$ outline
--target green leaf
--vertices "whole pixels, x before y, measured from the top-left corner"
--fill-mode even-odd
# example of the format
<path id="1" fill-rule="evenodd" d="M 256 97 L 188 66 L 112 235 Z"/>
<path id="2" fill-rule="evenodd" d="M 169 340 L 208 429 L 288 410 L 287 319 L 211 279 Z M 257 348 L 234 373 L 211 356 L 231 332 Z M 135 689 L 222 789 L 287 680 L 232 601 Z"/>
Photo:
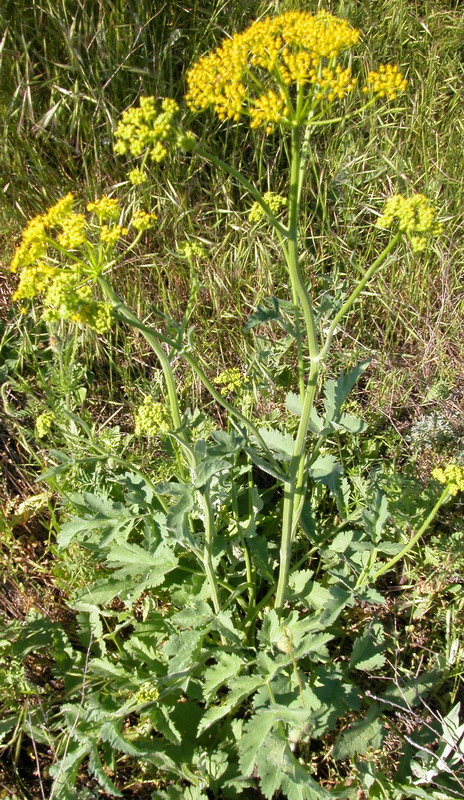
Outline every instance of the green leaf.
<path id="1" fill-rule="evenodd" d="M 216 664 L 207 668 L 204 673 L 204 685 L 203 690 L 205 700 L 208 702 L 215 696 L 219 688 L 225 684 L 232 678 L 238 675 L 243 665 L 243 658 L 235 654 L 222 652 L 218 655 Z"/>
<path id="2" fill-rule="evenodd" d="M 109 794 L 116 797 L 123 797 L 122 793 L 118 790 L 105 771 L 98 752 L 97 746 L 95 745 L 91 747 L 89 752 L 88 769 L 91 774 L 95 777 L 101 787 Z"/>
<path id="3" fill-rule="evenodd" d="M 342 429 L 353 434 L 359 434 L 365 431 L 367 427 L 366 423 L 360 418 L 356 416 L 346 413 L 342 413 L 336 422 L 332 422 L 333 426 L 337 429 L 341 428 Z"/>
<path id="4" fill-rule="evenodd" d="M 300 395 L 290 392 L 286 394 L 285 403 L 287 410 L 300 418 L 302 414 L 302 401 Z M 309 430 L 313 433 L 320 434 L 324 427 L 323 419 L 318 414 L 314 406 L 311 411 L 309 425 Z"/>
<path id="5" fill-rule="evenodd" d="M 113 720 L 108 720 L 101 726 L 100 733 L 100 737 L 102 741 L 109 743 L 114 750 L 139 758 L 143 757 L 146 751 L 137 747 L 132 743 L 122 736 L 121 729 L 123 722 L 122 720 L 115 721 Z"/>
<path id="6" fill-rule="evenodd" d="M 326 411 L 325 425 L 333 421 L 338 421 L 342 407 L 348 395 L 355 384 L 371 362 L 371 359 L 367 359 L 357 365 L 347 373 L 341 373 L 337 380 L 327 380 L 323 387 L 325 396 L 324 403 Z"/>
<path id="7" fill-rule="evenodd" d="M 86 742 L 76 746 L 72 742 L 70 745 L 65 756 L 55 764 L 50 767 L 50 776 L 54 779 L 52 789 L 52 796 L 58 800 L 75 800 L 75 793 L 72 789 L 75 783 L 80 765 L 89 752 L 91 748 L 90 742 Z"/>
<path id="8" fill-rule="evenodd" d="M 294 438 L 288 433 L 283 433 L 277 429 L 265 427 L 260 427 L 259 430 L 260 435 L 266 445 L 276 456 L 281 458 L 284 460 L 288 460 L 292 457 L 295 443 Z"/>
<path id="9" fill-rule="evenodd" d="M 273 296 L 267 300 L 271 307 L 259 307 L 248 319 L 244 326 L 244 330 L 247 332 L 256 326 L 266 324 L 279 318 L 280 315 L 279 302 L 277 298 Z"/>
<path id="10" fill-rule="evenodd" d="M 258 467 L 263 471 L 280 481 L 284 480 L 284 474 L 275 469 L 273 465 L 266 461 L 258 451 L 251 447 L 244 447 L 244 450 L 254 464 Z"/>
<path id="11" fill-rule="evenodd" d="M 374 622 L 359 636 L 355 640 L 350 661 L 350 667 L 365 671 L 369 671 L 378 669 L 384 665 L 386 660 L 384 653 L 384 632 L 383 625 L 379 622 Z"/>
<path id="12" fill-rule="evenodd" d="M 369 709 L 365 718 L 361 720 L 357 720 L 349 725 L 338 738 L 332 752 L 334 758 L 341 760 L 350 759 L 354 759 L 356 755 L 364 755 L 369 749 L 381 750 L 386 731 L 382 723 L 378 718 L 379 708 L 377 705 L 372 705 Z"/>
<path id="13" fill-rule="evenodd" d="M 243 675 L 229 681 L 230 691 L 222 704 L 210 707 L 203 716 L 198 728 L 198 736 L 217 721 L 230 713 L 261 686 L 264 682 L 262 676 L 250 675 L 252 676 Z"/>
<path id="14" fill-rule="evenodd" d="M 323 455 L 325 456 L 320 455 L 309 467 L 308 471 L 313 480 L 326 485 L 333 494 L 337 495 L 341 487 L 341 481 L 343 473 L 342 465 L 336 460 L 334 456 L 330 454 Z"/>

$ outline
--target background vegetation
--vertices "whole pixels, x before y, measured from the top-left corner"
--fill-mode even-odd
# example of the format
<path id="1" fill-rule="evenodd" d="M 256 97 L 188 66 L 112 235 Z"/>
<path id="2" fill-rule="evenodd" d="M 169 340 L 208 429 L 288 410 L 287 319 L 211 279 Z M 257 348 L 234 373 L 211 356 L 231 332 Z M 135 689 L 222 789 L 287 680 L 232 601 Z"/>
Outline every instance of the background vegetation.
<path id="1" fill-rule="evenodd" d="M 6 267 L 25 221 L 69 191 L 88 201 L 117 184 L 117 195 L 129 209 L 137 201 L 122 159 L 113 156 L 112 133 L 121 112 L 145 94 L 183 98 L 185 71 L 198 56 L 260 15 L 309 6 L 303 2 L 170 1 L 70 0 L 33 2 L 10 0 L 0 8 L 0 104 L 4 123 L 0 133 L 2 282 L 1 286 L 0 351 L 3 532 L 0 548 L 3 587 L 0 600 L 6 620 L 22 620 L 33 608 L 66 623 L 66 596 L 94 577 L 82 553 L 56 554 L 55 537 L 62 509 L 57 502 L 54 482 L 34 482 L 46 465 L 46 450 L 34 426 L 47 401 L 61 397 L 69 410 L 83 415 L 98 437 L 118 437 L 131 430 L 132 409 L 156 378 L 156 364 L 139 336 L 116 333 L 100 338 L 89 332 L 47 328 L 37 319 L 22 316 L 9 305 L 15 282 Z M 374 108 L 353 127 L 342 125 L 316 135 L 303 197 L 307 230 L 304 265 L 308 282 L 335 302 L 347 288 L 359 257 L 374 254 L 372 222 L 385 197 L 393 191 L 422 191 L 438 205 L 446 222 L 444 237 L 419 260 L 407 252 L 378 276 L 338 335 L 337 367 L 348 367 L 368 356 L 373 359 L 354 402 L 369 424 L 369 433 L 351 454 L 353 465 L 391 465 L 390 482 L 396 487 L 398 516 L 421 512 L 428 501 L 423 489 L 431 467 L 462 452 L 464 260 L 462 231 L 463 183 L 462 178 L 464 21 L 459 3 L 443 0 L 337 0 L 322 4 L 314 2 L 309 10 L 325 7 L 363 29 L 359 59 L 398 61 L 410 84 L 399 111 L 380 119 Z M 159 221 L 117 276 L 126 301 L 144 315 L 154 301 L 179 320 L 194 277 L 198 286 L 191 322 L 197 331 L 197 346 L 211 366 L 211 375 L 247 362 L 252 348 L 242 328 L 257 299 L 279 293 L 285 278 L 272 237 L 266 230 L 251 230 L 247 217 L 249 203 L 229 181 L 194 158 L 177 155 L 151 170 L 151 197 L 136 196 L 159 208 Z M 438 689 L 432 710 L 443 718 L 462 695 L 464 577 L 462 505 L 456 504 L 398 572 L 387 612 L 401 630 L 409 664 L 423 663 L 437 653 L 452 666 L 449 681 Z M 204 115 L 193 122 L 215 152 L 233 162 L 264 190 L 280 191 L 285 154 L 262 136 Z M 47 791 L 38 772 L 34 737 L 23 732 L 3 747 L 0 783 L 8 797 L 33 798 Z M 42 681 L 44 694 L 50 685 L 44 664 L 31 663 L 15 699 L 20 714 L 28 715 L 28 681 Z M 195 276 L 178 249 L 187 238 L 200 241 L 209 253 L 197 266 Z M 11 692 L 19 677 L 0 656 L 0 701 L 11 711 Z M 81 470 L 59 486 L 60 492 L 92 487 L 98 477 Z M 205 399 L 195 381 L 183 380 L 184 399 L 193 406 Z M 160 473 L 160 454 L 141 444 L 136 456 Z M 281 398 L 272 392 L 258 413 L 279 416 Z M 273 342 L 274 368 L 280 363 L 279 342 Z M 292 375 L 281 375 L 291 389 Z"/>

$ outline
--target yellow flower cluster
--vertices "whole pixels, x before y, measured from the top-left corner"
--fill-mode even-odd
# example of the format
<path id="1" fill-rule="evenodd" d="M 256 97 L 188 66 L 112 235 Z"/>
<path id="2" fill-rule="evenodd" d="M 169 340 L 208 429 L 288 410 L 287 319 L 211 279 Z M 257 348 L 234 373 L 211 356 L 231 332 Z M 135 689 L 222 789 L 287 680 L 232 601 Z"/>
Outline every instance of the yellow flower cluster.
<path id="1" fill-rule="evenodd" d="M 116 143 L 114 149 L 117 154 L 123 155 L 129 152 L 136 157 L 147 151 L 150 159 L 159 163 L 167 153 L 167 144 L 176 140 L 179 132 L 175 120 L 175 116 L 179 109 L 178 105 L 174 100 L 167 98 L 162 101 L 160 114 L 157 110 L 154 97 L 140 97 L 139 107 L 133 107 L 125 111 L 115 131 Z"/>
<path id="2" fill-rule="evenodd" d="M 54 412 L 46 412 L 37 416 L 35 423 L 35 431 L 37 438 L 44 438 L 50 431 L 55 418 Z"/>
<path id="3" fill-rule="evenodd" d="M 263 199 L 274 214 L 277 214 L 281 208 L 287 205 L 287 198 L 274 192 L 267 192 L 263 195 Z M 249 221 L 253 223 L 259 222 L 265 215 L 265 211 L 259 203 L 255 202 L 251 207 L 248 216 Z"/>
<path id="4" fill-rule="evenodd" d="M 201 244 L 199 242 L 193 241 L 192 242 L 186 241 L 179 246 L 178 251 L 179 255 L 183 256 L 188 259 L 195 257 L 203 258 L 208 255 L 206 248 Z"/>
<path id="5" fill-rule="evenodd" d="M 104 195 L 102 197 L 92 202 L 87 203 L 87 211 L 92 212 L 97 216 L 99 220 L 117 220 L 121 212 L 120 204 L 117 199 L 108 197 Z"/>
<path id="6" fill-rule="evenodd" d="M 390 229 L 397 220 L 399 230 L 406 234 L 414 251 L 421 252 L 426 248 L 428 236 L 439 236 L 444 228 L 441 222 L 437 221 L 437 211 L 423 194 L 415 194 L 408 198 L 401 195 L 394 195 L 387 200 L 383 213 L 376 222 L 377 227 Z"/>
<path id="7" fill-rule="evenodd" d="M 70 212 L 60 223 L 61 231 L 57 236 L 57 242 L 63 247 L 67 249 L 75 249 L 85 243 L 86 239 L 86 221 L 83 214 L 73 213 Z"/>
<path id="8" fill-rule="evenodd" d="M 157 217 L 156 213 L 140 210 L 134 213 L 131 224 L 133 227 L 141 232 L 145 231 L 153 227 L 154 222 L 156 221 Z"/>
<path id="9" fill-rule="evenodd" d="M 142 169 L 134 168 L 129 172 L 127 176 L 129 181 L 134 185 L 141 185 L 147 181 L 147 175 Z"/>
<path id="10" fill-rule="evenodd" d="M 53 229 L 62 229 L 57 238 L 59 243 L 64 247 L 76 248 L 85 241 L 84 225 L 82 215 L 75 215 L 73 211 L 74 195 L 68 193 L 42 215 L 38 215 L 31 219 L 22 234 L 21 241 L 15 252 L 9 269 L 14 272 L 35 262 L 46 254 L 47 248 L 47 241 Z M 73 217 L 78 217 L 76 222 Z"/>
<path id="11" fill-rule="evenodd" d="M 238 368 L 229 368 L 222 372 L 217 377 L 213 379 L 213 383 L 221 387 L 220 392 L 224 395 L 234 392 L 238 392 L 245 384 L 244 376 Z"/>
<path id="12" fill-rule="evenodd" d="M 135 427 L 135 432 L 137 435 L 146 434 L 153 436 L 166 432 L 170 429 L 169 418 L 165 406 L 161 403 L 156 401 L 148 394 L 141 405 L 137 410 L 134 417 Z"/>
<path id="13" fill-rule="evenodd" d="M 110 226 L 106 225 L 102 225 L 100 228 L 100 240 L 105 243 L 110 245 L 114 245 L 117 241 L 128 233 L 128 228 L 117 225 Z"/>
<path id="14" fill-rule="evenodd" d="M 350 70 L 343 70 L 334 63 L 342 52 L 356 44 L 359 38 L 359 31 L 351 27 L 348 22 L 323 10 L 314 15 L 304 11 L 290 11 L 272 18 L 268 17 L 254 23 L 244 31 L 226 40 L 215 50 L 200 59 L 187 74 L 188 88 L 186 100 L 191 110 L 201 110 L 212 107 L 221 119 L 238 120 L 242 114 L 249 116 L 251 127 L 265 126 L 269 131 L 275 123 L 299 124 L 303 121 L 305 108 L 298 97 L 298 111 L 290 88 L 295 85 L 297 94 L 307 87 L 305 100 L 311 98 L 314 88 L 330 100 L 342 97 L 355 86 Z"/>
<path id="15" fill-rule="evenodd" d="M 385 65 L 380 64 L 378 71 L 369 71 L 367 79 L 367 86 L 363 87 L 364 92 L 372 91 L 380 97 L 387 97 L 390 99 L 396 99 L 398 93 L 404 91 L 407 86 L 407 81 L 399 70 L 398 66 L 390 64 Z"/>
<path id="16" fill-rule="evenodd" d="M 42 296 L 44 310 L 43 318 L 52 321 L 63 319 L 89 326 L 100 333 L 107 330 L 111 323 L 111 308 L 109 304 L 95 300 L 86 270 L 85 257 L 73 255 L 72 251 L 81 246 L 88 250 L 93 246 L 87 237 L 91 229 L 83 214 L 74 212 L 74 195 L 68 194 L 44 213 L 32 219 L 27 226 L 11 263 L 11 271 L 21 269 L 18 286 L 12 300 L 19 301 Z M 111 245 L 128 230 L 117 225 L 109 226 L 101 224 L 103 219 L 114 219 L 120 215 L 119 201 L 103 197 L 88 205 L 88 210 L 95 213 L 99 222 L 100 240 Z"/>
<path id="17" fill-rule="evenodd" d="M 449 464 L 442 468 L 435 468 L 431 473 L 434 478 L 442 484 L 446 484 L 449 494 L 453 496 L 464 490 L 464 467 L 453 464 Z"/>

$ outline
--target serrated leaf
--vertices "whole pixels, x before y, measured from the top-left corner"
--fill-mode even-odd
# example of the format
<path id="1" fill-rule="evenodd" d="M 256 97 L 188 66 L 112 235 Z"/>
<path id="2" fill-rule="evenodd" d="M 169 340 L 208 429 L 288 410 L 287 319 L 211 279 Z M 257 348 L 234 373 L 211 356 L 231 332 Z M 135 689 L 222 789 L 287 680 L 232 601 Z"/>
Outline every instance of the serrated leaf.
<path id="1" fill-rule="evenodd" d="M 285 403 L 287 410 L 300 418 L 302 414 L 302 401 L 300 395 L 290 392 L 286 394 Z M 309 424 L 308 427 L 312 433 L 320 433 L 324 427 L 323 419 L 319 416 L 314 406 L 311 411 Z"/>
<path id="2" fill-rule="evenodd" d="M 348 432 L 356 435 L 364 432 L 367 428 L 366 422 L 360 418 L 354 415 L 347 413 L 341 413 L 338 419 L 333 424 L 336 429 L 340 428 Z"/>
<path id="3" fill-rule="evenodd" d="M 334 758 L 341 760 L 350 759 L 354 759 L 356 755 L 364 755 L 369 749 L 380 750 L 386 733 L 383 723 L 378 719 L 379 707 L 375 705 L 368 710 L 365 719 L 355 721 L 340 735 L 335 744 L 333 751 Z"/>
<path id="4" fill-rule="evenodd" d="M 263 471 L 280 481 L 284 480 L 284 475 L 280 472 L 261 455 L 258 451 L 253 448 L 249 447 L 244 447 L 244 451 L 250 458 L 253 463 Z"/>
<path id="5" fill-rule="evenodd" d="M 295 443 L 294 438 L 288 433 L 283 433 L 277 429 L 265 427 L 259 427 L 259 433 L 268 448 L 278 457 L 288 460 L 292 457 Z"/>
<path id="6" fill-rule="evenodd" d="M 139 758 L 143 757 L 145 750 L 138 748 L 131 742 L 124 738 L 121 732 L 122 721 L 107 720 L 101 727 L 100 734 L 102 741 L 109 743 L 114 750 Z"/>
<path id="7" fill-rule="evenodd" d="M 389 505 L 387 496 L 383 491 L 377 490 L 375 497 L 370 501 L 369 508 L 362 511 L 362 519 L 365 529 L 372 537 L 374 543 L 377 543 L 385 527 L 389 514 Z"/>
<path id="8" fill-rule="evenodd" d="M 381 667 L 385 664 L 384 645 L 384 632 L 383 625 L 379 622 L 374 622 L 359 636 L 355 640 L 350 661 L 350 667 L 365 671 L 369 671 L 377 669 Z"/>
<path id="9" fill-rule="evenodd" d="M 207 668 L 204 673 L 204 685 L 203 689 L 205 701 L 209 702 L 213 696 L 217 693 L 218 689 L 239 673 L 243 665 L 243 658 L 234 654 L 224 652 L 218 655 L 216 664 Z"/>
<path id="10" fill-rule="evenodd" d="M 268 301 L 271 305 L 266 307 L 259 307 L 248 319 L 244 326 L 244 330 L 247 332 L 254 327 L 268 323 L 279 318 L 280 314 L 279 306 L 279 302 L 276 297 L 272 296 Z"/>
<path id="11" fill-rule="evenodd" d="M 338 462 L 334 456 L 330 454 L 326 454 L 317 458 L 310 466 L 308 470 L 311 477 L 316 481 L 326 485 L 335 496 L 340 489 L 343 472 L 342 465 Z"/>
<path id="12" fill-rule="evenodd" d="M 89 752 L 88 769 L 91 774 L 95 777 L 101 787 L 112 796 L 119 797 L 123 797 L 122 793 L 118 790 L 105 771 L 99 755 L 97 747 L 95 745 L 91 747 Z"/>
<path id="13" fill-rule="evenodd" d="M 334 420 L 337 421 L 341 412 L 342 407 L 348 395 L 359 378 L 372 361 L 368 359 L 357 365 L 347 373 L 341 373 L 337 380 L 330 379 L 325 382 L 323 389 L 325 397 L 324 400 L 324 405 L 326 409 L 326 416 L 325 423 L 328 424 Z"/>
<path id="14" fill-rule="evenodd" d="M 217 721 L 230 713 L 247 698 L 263 685 L 263 679 L 259 676 L 249 676 L 243 675 L 235 679 L 232 679 L 229 684 L 231 690 L 222 704 L 210 707 L 203 716 L 198 728 L 198 736 L 202 733 Z"/>

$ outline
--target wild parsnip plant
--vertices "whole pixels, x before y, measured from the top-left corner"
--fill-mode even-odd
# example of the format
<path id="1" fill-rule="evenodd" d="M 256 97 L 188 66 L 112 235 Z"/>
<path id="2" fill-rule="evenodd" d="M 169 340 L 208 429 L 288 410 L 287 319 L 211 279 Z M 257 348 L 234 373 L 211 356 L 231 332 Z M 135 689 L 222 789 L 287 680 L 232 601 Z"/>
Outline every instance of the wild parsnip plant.
<path id="1" fill-rule="evenodd" d="M 314 129 L 358 118 L 377 102 L 386 115 L 407 84 L 397 65 L 385 64 L 359 75 L 350 59 L 361 32 L 328 12 L 297 11 L 261 19 L 198 60 L 187 75 L 186 104 L 193 113 L 210 109 L 233 125 L 243 119 L 255 130 L 284 143 L 288 157 L 288 195 L 261 191 L 233 165 L 221 159 L 185 125 L 177 102 L 144 97 L 123 115 L 115 131 L 115 153 L 139 160 L 128 165 L 130 181 L 136 186 L 150 183 L 150 166 L 178 147 L 227 173 L 249 196 L 250 223 L 266 222 L 275 232 L 287 271 L 290 295 L 272 297 L 249 318 L 246 330 L 275 324 L 289 337 L 289 367 L 295 370 L 294 390 L 286 394 L 281 424 L 261 424 L 245 375 L 232 366 L 214 379 L 198 353 L 188 314 L 198 288 L 193 280 L 190 302 L 180 323 L 156 308 L 159 326 L 147 325 L 117 293 L 117 266 L 156 222 L 156 209 L 126 212 L 114 197 L 101 196 L 80 212 L 71 194 L 29 222 L 11 263 L 20 278 L 15 297 L 24 312 L 39 297 L 45 320 L 87 325 L 101 335 L 118 323 L 141 332 L 157 356 L 164 383 L 162 394 L 147 395 L 135 413 L 134 433 L 169 443 L 171 458 L 168 480 L 154 480 L 123 453 L 97 442 L 82 419 L 67 410 L 76 444 L 88 446 L 82 462 L 106 464 L 109 476 L 106 493 L 72 493 L 75 517 L 62 526 L 57 542 L 62 549 L 76 543 L 90 552 L 104 574 L 73 597 L 80 647 L 70 641 L 59 624 L 35 617 L 10 634 L 12 657 L 21 658 L 42 647 L 51 647 L 65 697 L 57 715 L 52 798 L 71 798 L 82 763 L 109 796 L 119 796 L 132 778 L 153 788 L 153 798 L 229 798 L 279 795 L 294 800 L 317 800 L 328 797 L 444 798 L 443 789 L 459 797 L 458 751 L 454 748 L 423 769 L 408 739 L 395 776 L 383 773 L 380 755 L 388 729 L 402 735 L 396 716 L 418 702 L 433 679 L 427 672 L 407 679 L 399 692 L 375 682 L 393 645 L 381 619 L 349 629 L 346 617 L 365 604 L 380 607 L 384 599 L 375 582 L 410 552 L 445 502 L 464 487 L 464 467 L 453 463 L 433 473 L 444 489 L 409 541 L 397 543 L 389 516 L 389 498 L 374 479 L 352 485 L 335 453 L 334 439 L 363 434 L 364 421 L 342 409 L 347 397 L 369 363 L 365 361 L 335 379 L 323 380 L 334 334 L 372 277 L 400 253 L 403 240 L 418 257 L 442 229 L 434 206 L 421 194 L 391 196 L 378 214 L 379 253 L 350 288 L 324 328 L 320 323 L 318 302 L 303 279 L 300 261 L 302 232 L 301 197 Z M 227 416 L 226 428 L 217 429 L 203 410 L 183 408 L 178 386 L 177 364 L 189 369 Z M 73 466 L 67 455 L 54 452 L 55 463 L 43 478 L 54 481 Z M 37 419 L 37 432 L 43 439 L 58 421 L 52 408 Z M 327 769 L 317 758 L 323 742 L 339 771 Z M 424 723 L 420 742 L 437 734 Z M 446 719 L 459 727 L 457 706 Z"/>

